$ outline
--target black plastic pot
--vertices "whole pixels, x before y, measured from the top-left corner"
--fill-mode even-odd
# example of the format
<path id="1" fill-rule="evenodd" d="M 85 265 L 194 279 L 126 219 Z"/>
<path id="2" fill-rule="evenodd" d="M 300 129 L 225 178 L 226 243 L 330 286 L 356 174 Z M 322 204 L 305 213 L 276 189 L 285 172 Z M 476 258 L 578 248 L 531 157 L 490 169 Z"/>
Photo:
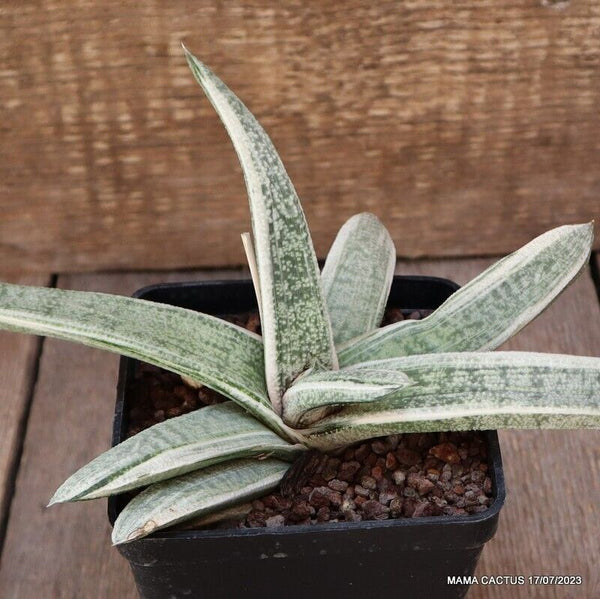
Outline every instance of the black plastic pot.
<path id="1" fill-rule="evenodd" d="M 283 597 L 290 599 L 401 597 L 436 599 L 463 597 L 469 588 L 465 585 L 448 583 L 448 577 L 472 575 L 484 544 L 494 535 L 505 496 L 504 480 L 497 433 L 487 431 L 489 470 L 493 484 L 494 499 L 489 509 L 481 514 L 462 516 L 446 516 L 286 527 L 277 529 L 241 529 L 202 531 L 160 531 L 140 540 L 119 546 L 119 551 L 130 563 L 140 595 L 145 599 L 198 598 L 222 599 Z M 172 304 L 213 314 L 243 312 L 256 307 L 256 299 L 250 281 L 225 281 L 161 285 L 144 288 L 134 295 L 149 300 Z M 435 308 L 457 289 L 456 284 L 443 279 L 427 277 L 395 277 L 388 305 L 408 311 Z M 119 378 L 113 436 L 113 445 L 124 439 L 126 428 L 126 390 L 134 372 L 135 360 L 122 357 Z M 123 497 L 109 499 L 109 517 L 112 524 L 123 505 Z"/>

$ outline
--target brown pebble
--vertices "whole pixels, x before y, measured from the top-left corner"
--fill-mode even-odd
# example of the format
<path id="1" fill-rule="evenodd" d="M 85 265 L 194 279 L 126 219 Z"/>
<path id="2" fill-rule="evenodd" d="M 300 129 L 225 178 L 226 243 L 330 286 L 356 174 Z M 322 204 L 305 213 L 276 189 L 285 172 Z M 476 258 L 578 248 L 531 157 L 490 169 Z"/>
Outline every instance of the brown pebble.
<path id="1" fill-rule="evenodd" d="M 446 442 L 432 447 L 429 449 L 429 453 L 439 459 L 449 464 L 458 464 L 460 461 L 460 457 L 458 451 L 456 447 L 453 443 Z"/>
<path id="2" fill-rule="evenodd" d="M 311 492 L 308 500 L 310 504 L 316 508 L 325 507 L 329 505 L 330 501 L 327 493 L 323 492 L 324 488 L 330 490 L 326 487 L 315 487 Z"/>
<path id="3" fill-rule="evenodd" d="M 299 521 L 303 520 L 307 518 L 311 515 L 311 508 L 306 500 L 296 500 L 293 504 L 290 513 L 290 519 L 294 521 Z"/>
<path id="4" fill-rule="evenodd" d="M 383 476 L 383 469 L 381 466 L 377 465 L 371 469 L 371 476 L 377 481 L 381 480 Z"/>
<path id="5" fill-rule="evenodd" d="M 391 448 L 389 444 L 386 440 L 377 439 L 371 443 L 371 448 L 374 453 L 378 455 L 385 455 Z"/>
<path id="6" fill-rule="evenodd" d="M 336 491 L 343 492 L 347 490 L 348 486 L 348 482 L 339 480 L 334 478 L 328 482 L 328 487 Z"/>
<path id="7" fill-rule="evenodd" d="M 268 517 L 265 522 L 265 526 L 269 528 L 278 527 L 284 526 L 285 522 L 285 518 L 282 514 L 279 514 Z"/>
<path id="8" fill-rule="evenodd" d="M 348 509 L 343 511 L 343 514 L 346 521 L 352 522 L 361 521 L 362 517 L 356 510 L 352 509 Z"/>
<path id="9" fill-rule="evenodd" d="M 396 457 L 399 463 L 408 466 L 413 466 L 419 463 L 421 459 L 420 455 L 416 451 L 406 448 L 398 447 L 396 451 Z"/>
<path id="10" fill-rule="evenodd" d="M 167 409 L 165 413 L 168 418 L 178 417 L 178 416 L 182 415 L 183 411 L 178 405 L 177 407 L 172 407 Z"/>
<path id="11" fill-rule="evenodd" d="M 368 444 L 362 444 L 355 450 L 354 455 L 354 457 L 357 461 L 362 462 L 369 454 L 371 450 Z"/>
<path id="12" fill-rule="evenodd" d="M 317 521 L 321 522 L 328 521 L 329 521 L 330 517 L 330 511 L 328 507 L 324 506 L 324 507 L 319 508 L 316 515 Z"/>
<path id="13" fill-rule="evenodd" d="M 428 502 L 424 501 L 417 504 L 414 511 L 412 515 L 413 518 L 421 517 L 425 517 L 437 515 L 441 510 L 434 505 Z"/>
<path id="14" fill-rule="evenodd" d="M 370 496 L 369 495 L 369 490 L 360 485 L 355 485 L 354 487 L 354 491 L 357 496 L 366 497 Z"/>
<path id="15" fill-rule="evenodd" d="M 486 477 L 483 484 L 483 489 L 486 494 L 491 494 L 492 490 L 492 482 L 490 477 Z"/>
<path id="16" fill-rule="evenodd" d="M 364 503 L 362 507 L 363 516 L 367 519 L 374 519 L 378 520 L 387 519 L 390 511 L 388 507 L 383 505 L 379 502 L 375 500 L 369 500 Z"/>
<path id="17" fill-rule="evenodd" d="M 435 484 L 426 478 L 421 477 L 417 485 L 417 489 L 418 493 L 422 496 L 427 494 L 431 492 L 435 488 Z"/>
<path id="18" fill-rule="evenodd" d="M 398 494 L 394 491 L 392 492 L 388 492 L 380 493 L 379 498 L 379 502 L 384 505 L 389 505 L 392 500 L 397 498 Z"/>
<path id="19" fill-rule="evenodd" d="M 393 499 L 392 499 L 389 505 L 391 517 L 396 518 L 402 514 L 403 499 L 398 497 Z"/>
<path id="20" fill-rule="evenodd" d="M 388 470 L 395 470 L 397 465 L 397 461 L 396 457 L 393 452 L 388 452 L 386 456 L 385 467 Z"/>
<path id="21" fill-rule="evenodd" d="M 395 470 L 392 475 L 393 480 L 396 485 L 400 485 L 403 484 L 406 478 L 406 474 L 401 470 Z"/>
<path id="22" fill-rule="evenodd" d="M 354 476 L 361 466 L 359 462 L 355 461 L 348 462 L 343 462 L 340 466 L 337 476 L 338 479 L 343 481 L 350 482 L 353 480 Z"/>

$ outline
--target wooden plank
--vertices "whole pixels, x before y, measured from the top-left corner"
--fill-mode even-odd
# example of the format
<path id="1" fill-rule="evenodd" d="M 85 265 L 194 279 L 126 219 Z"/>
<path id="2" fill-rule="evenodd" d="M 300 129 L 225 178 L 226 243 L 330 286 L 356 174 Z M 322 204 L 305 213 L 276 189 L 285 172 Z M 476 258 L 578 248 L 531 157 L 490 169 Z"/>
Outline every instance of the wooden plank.
<path id="1" fill-rule="evenodd" d="M 0 569 L 0 599 L 21 599 L 39 597 L 51 599 L 112 598 L 137 599 L 134 583 L 127 564 L 110 544 L 110 527 L 107 520 L 105 500 L 48 508 L 44 507 L 58 485 L 79 467 L 109 447 L 114 406 L 118 358 L 114 355 L 64 342 L 47 339 L 45 343 L 24 446 L 23 458 L 17 481 Z M 198 277 L 195 272 L 169 274 L 105 275 L 64 276 L 59 278 L 59 287 L 130 294 L 136 289 L 155 282 L 179 280 L 192 280 Z M 226 278 L 239 276 L 239 272 L 217 273 L 202 273 L 202 278 Z"/>
<path id="2" fill-rule="evenodd" d="M 280 2 L 185 0 L 175 3 L 67 0 L 35 2 L 5 1 L 0 17 L 0 92 L 5 110 L 0 151 L 7 158 L 0 163 L 1 196 L 0 263 L 10 261 L 14 268 L 55 272 L 232 265 L 244 263 L 239 234 L 250 226 L 242 179 L 233 150 L 216 116 L 189 74 L 179 44 L 183 40 L 239 93 L 272 134 L 304 202 L 321 258 L 344 220 L 360 210 L 370 210 L 385 218 L 402 256 L 494 255 L 511 251 L 549 227 L 566 222 L 590 220 L 600 214 L 600 142 L 598 66 L 600 62 L 600 6 L 593 0 L 567 2 L 516 0 L 508 4 L 489 0 L 457 3 L 450 0 L 378 3 L 286 0 Z"/>
<path id="3" fill-rule="evenodd" d="M 0 547 L 1 547 L 8 510 L 13 491 L 14 479 L 19 458 L 19 451 L 32 387 L 40 344 L 38 339 L 1 331 L 0 336 Z M 20 284 L 46 285 L 51 281 L 47 275 L 11 277 L 9 282 Z"/>
<path id="4" fill-rule="evenodd" d="M 116 358 L 105 353 L 55 341 L 46 342 L 20 473 L 0 573 L 0 597 L 10 599 L 33 596 L 72 598 L 86 596 L 135 598 L 135 593 L 127 565 L 110 545 L 103 501 L 46 509 L 42 507 L 57 485 L 76 468 L 108 446 L 116 370 Z M 585 581 L 577 596 L 594 597 L 599 580 L 595 561 L 600 549 L 600 533 L 596 507 L 600 500 L 598 481 L 598 432 L 519 432 L 502 432 L 501 437 L 509 494 L 496 538 L 485 549 L 478 574 L 581 573 Z M 599 307 L 587 272 L 542 317 L 522 332 L 508 347 L 600 355 Z M 87 275 L 61 278 L 60 284 L 65 287 L 125 293 L 153 281 L 180 279 L 180 275 Z M 402 262 L 398 269 L 405 274 L 431 274 L 453 278 L 462 284 L 486 267 L 487 260 Z M 571 589 L 518 587 L 504 588 L 474 587 L 469 597 L 543 597 L 549 599 L 568 596 Z"/>
<path id="5" fill-rule="evenodd" d="M 600 521 L 598 509 L 600 502 L 600 431 L 501 431 L 500 438 L 508 495 L 496 537 L 487 545 L 477 570 L 477 575 L 581 574 L 585 583 L 580 587 L 537 586 L 485 586 L 473 587 L 468 596 L 472 599 L 514 599 L 582 597 L 600 597 L 600 571 L 597 564 L 600 551 Z M 547 311 L 506 344 L 503 349 L 600 356 L 600 308 L 590 273 L 586 271 Z M 398 271 L 407 274 L 426 274 L 450 278 L 463 285 L 490 264 L 489 260 L 465 260 L 461 261 L 429 261 L 400 264 Z"/>

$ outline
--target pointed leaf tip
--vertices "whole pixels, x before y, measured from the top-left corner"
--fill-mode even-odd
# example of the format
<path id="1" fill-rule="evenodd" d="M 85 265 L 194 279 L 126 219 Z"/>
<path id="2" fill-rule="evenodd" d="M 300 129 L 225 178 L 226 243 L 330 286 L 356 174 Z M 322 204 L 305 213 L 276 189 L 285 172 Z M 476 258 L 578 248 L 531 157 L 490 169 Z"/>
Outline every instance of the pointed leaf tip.
<path id="1" fill-rule="evenodd" d="M 316 366 L 326 369 L 337 368 L 337 360 L 330 323 L 322 291 L 319 269 L 304 213 L 295 189 L 273 144 L 264 130 L 244 104 L 215 74 L 192 55 L 187 54 L 191 70 L 221 119 L 231 138 L 244 173 L 252 216 L 253 235 L 262 303 L 261 308 L 266 380 L 270 400 L 276 411 L 281 414 L 281 399 L 285 391 L 296 377 L 306 369 Z"/>
<path id="2" fill-rule="evenodd" d="M 340 349 L 339 355 L 341 366 L 372 360 L 419 354 L 455 351 L 484 351 L 494 349 L 512 336 L 543 311 L 554 300 L 588 263 L 592 245 L 593 229 L 590 223 L 581 225 L 565 225 L 546 232 L 516 251 L 497 262 L 452 295 L 428 317 L 419 321 L 406 320 L 381 328 L 349 342 Z"/>

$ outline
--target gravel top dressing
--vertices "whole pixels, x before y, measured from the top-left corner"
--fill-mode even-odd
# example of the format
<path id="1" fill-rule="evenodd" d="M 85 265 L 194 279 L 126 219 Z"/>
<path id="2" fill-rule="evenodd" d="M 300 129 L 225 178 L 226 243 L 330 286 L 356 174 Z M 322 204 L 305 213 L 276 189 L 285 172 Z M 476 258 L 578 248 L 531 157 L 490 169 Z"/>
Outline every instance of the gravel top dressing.
<path id="1" fill-rule="evenodd" d="M 357 444 L 343 450 L 327 454 L 309 451 L 291 467 L 277 492 L 255 500 L 236 518 L 219 522 L 217 527 L 275 527 L 289 525 L 447 515 L 471 514 L 485 511 L 491 503 L 492 483 L 487 473 L 487 449 L 482 433 L 469 431 L 448 433 L 418 433 L 388 436 Z M 140 364 L 133 384 L 128 393 L 128 437 L 152 425 L 205 406 L 227 401 L 222 395 L 205 387 L 195 389 L 185 384 L 179 376 L 146 364 Z M 257 311 L 224 317 L 230 321 L 260 334 L 260 321 Z M 386 312 L 383 326 L 405 318 L 399 309 L 391 309 Z M 428 311 L 414 311 L 407 318 L 419 319 L 427 315 Z"/>

